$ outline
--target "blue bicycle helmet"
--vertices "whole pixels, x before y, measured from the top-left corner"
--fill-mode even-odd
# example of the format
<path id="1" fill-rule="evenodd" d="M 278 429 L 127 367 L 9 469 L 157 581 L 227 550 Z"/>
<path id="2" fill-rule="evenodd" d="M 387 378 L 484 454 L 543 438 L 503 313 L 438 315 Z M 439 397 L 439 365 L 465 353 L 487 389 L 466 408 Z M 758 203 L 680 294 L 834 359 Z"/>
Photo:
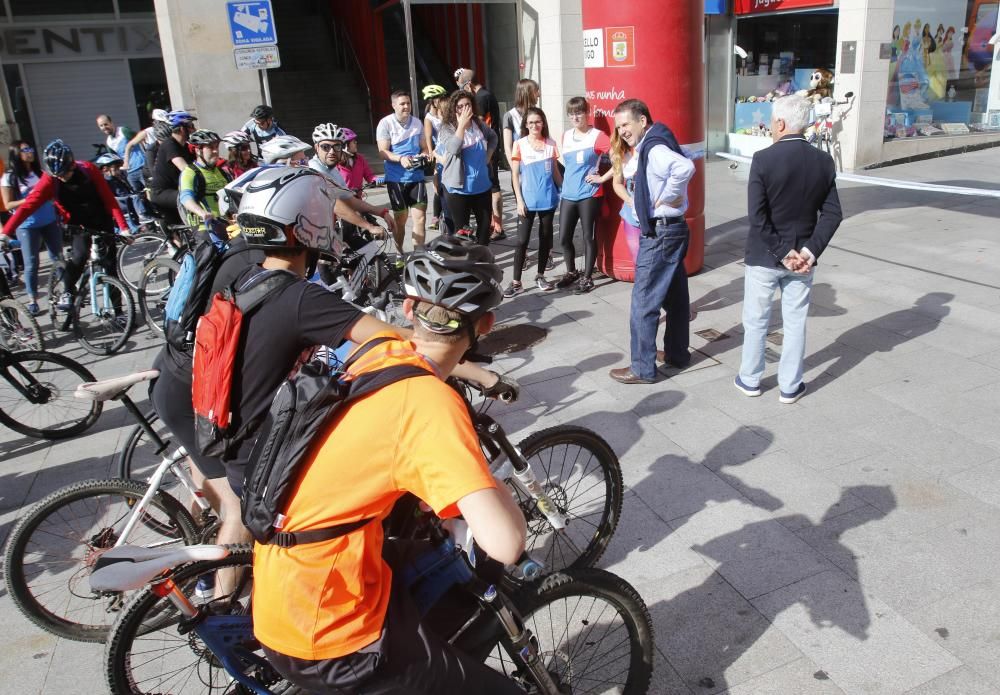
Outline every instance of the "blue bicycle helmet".
<path id="1" fill-rule="evenodd" d="M 65 174 L 73 166 L 74 156 L 71 148 L 59 138 L 49 143 L 45 148 L 43 154 L 43 159 L 46 167 L 53 176 L 59 176 Z"/>
<path id="2" fill-rule="evenodd" d="M 186 111 L 182 110 L 175 110 L 167 113 L 167 122 L 173 129 L 177 129 L 183 126 L 191 125 L 196 118 Z"/>

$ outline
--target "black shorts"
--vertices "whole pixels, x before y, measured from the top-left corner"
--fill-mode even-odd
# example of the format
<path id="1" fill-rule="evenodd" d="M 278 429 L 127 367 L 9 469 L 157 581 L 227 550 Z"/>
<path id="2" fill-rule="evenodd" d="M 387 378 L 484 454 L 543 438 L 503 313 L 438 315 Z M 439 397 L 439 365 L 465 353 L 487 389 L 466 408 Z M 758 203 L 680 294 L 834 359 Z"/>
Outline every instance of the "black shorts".
<path id="1" fill-rule="evenodd" d="M 179 378 L 158 360 L 154 367 L 160 368 L 160 375 L 153 383 L 150 389 L 150 399 L 160 419 L 170 432 L 170 437 L 174 443 L 184 446 L 192 460 L 207 480 L 226 477 L 226 471 L 220 459 L 200 455 L 195 444 L 195 427 L 190 384 Z"/>
<path id="2" fill-rule="evenodd" d="M 426 187 L 423 181 L 406 183 L 398 182 L 387 182 L 386 186 L 390 201 L 390 207 L 395 212 L 403 212 L 410 208 L 427 209 L 427 196 Z"/>

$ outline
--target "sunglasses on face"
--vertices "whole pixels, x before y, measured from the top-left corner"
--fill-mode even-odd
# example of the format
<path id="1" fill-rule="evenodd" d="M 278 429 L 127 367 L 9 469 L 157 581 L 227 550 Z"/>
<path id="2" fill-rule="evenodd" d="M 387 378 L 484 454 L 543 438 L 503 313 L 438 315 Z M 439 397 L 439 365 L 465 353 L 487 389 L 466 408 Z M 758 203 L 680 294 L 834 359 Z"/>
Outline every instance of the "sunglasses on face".
<path id="1" fill-rule="evenodd" d="M 323 143 L 317 147 L 323 152 L 337 151 L 343 149 L 343 145 L 338 143 L 331 144 Z"/>
<path id="2" fill-rule="evenodd" d="M 32 147 L 28 146 L 24 147 L 21 147 L 20 150 L 21 153 L 34 153 L 35 151 L 36 150 Z"/>

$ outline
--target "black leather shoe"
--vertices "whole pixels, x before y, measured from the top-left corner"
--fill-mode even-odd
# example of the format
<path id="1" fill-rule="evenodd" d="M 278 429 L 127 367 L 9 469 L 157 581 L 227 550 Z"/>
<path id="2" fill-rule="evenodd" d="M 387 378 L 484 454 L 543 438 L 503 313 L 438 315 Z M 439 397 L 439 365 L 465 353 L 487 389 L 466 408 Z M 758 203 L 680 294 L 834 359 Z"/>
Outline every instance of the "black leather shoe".
<path id="1" fill-rule="evenodd" d="M 645 379 L 638 376 L 633 373 L 630 367 L 626 367 L 622 368 L 609 370 L 609 376 L 620 383 L 627 384 L 650 384 L 654 383 L 654 379 Z"/>

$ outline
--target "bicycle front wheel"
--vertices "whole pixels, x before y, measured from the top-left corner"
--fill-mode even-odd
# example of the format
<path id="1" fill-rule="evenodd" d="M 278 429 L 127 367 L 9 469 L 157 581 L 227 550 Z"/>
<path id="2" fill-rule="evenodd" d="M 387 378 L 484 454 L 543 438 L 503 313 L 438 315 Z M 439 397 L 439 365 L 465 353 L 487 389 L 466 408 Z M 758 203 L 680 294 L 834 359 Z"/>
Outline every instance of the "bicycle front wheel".
<path id="1" fill-rule="evenodd" d="M 13 298 L 0 300 L 0 346 L 14 352 L 26 350 L 45 350 L 43 334 L 35 318 L 30 314 L 25 306 Z"/>
<path id="2" fill-rule="evenodd" d="M 158 597 L 148 588 L 139 593 L 129 602 L 109 638 L 105 652 L 105 672 L 108 685 L 113 695 L 140 695 L 169 692 L 175 695 L 202 695 L 249 692 L 237 684 L 194 630 L 180 630 L 180 616 L 169 599 Z M 226 641 L 230 648 L 229 656 L 237 656 L 242 672 L 275 694 L 286 693 L 291 687 L 265 661 L 259 645 L 253 638 L 249 606 L 251 580 L 252 552 L 248 546 L 233 546 L 231 554 L 221 560 L 193 563 L 174 572 L 171 579 L 195 605 L 205 602 L 194 593 L 199 580 L 215 582 L 218 570 L 234 570 L 233 591 L 212 601 L 211 616 L 245 616 L 245 624 L 228 623 L 226 629 Z"/>
<path id="3" fill-rule="evenodd" d="M 509 597 L 537 642 L 538 656 L 561 691 L 580 695 L 593 694 L 643 695 L 648 691 L 653 667 L 654 631 L 651 619 L 643 600 L 628 582 L 606 571 L 592 568 L 576 568 L 548 576 L 537 583 L 524 586 Z M 475 645 L 458 640 L 457 645 L 484 661 L 488 666 L 530 687 L 535 684 L 525 682 L 527 675 L 516 651 L 490 614 L 481 618 L 493 622 L 494 637 Z"/>
<path id="4" fill-rule="evenodd" d="M 144 267 L 150 262 L 162 256 L 169 258 L 173 249 L 164 236 L 150 232 L 143 232 L 129 238 L 127 242 L 123 240 L 118 250 L 116 261 L 118 276 L 132 291 L 138 290 Z"/>
<path id="5" fill-rule="evenodd" d="M 96 422 L 102 412 L 103 402 L 76 399 L 73 394 L 80 383 L 95 381 L 94 376 L 84 367 L 73 359 L 56 353 L 30 351 L 8 354 L 0 362 L 0 423 L 26 436 L 47 439 L 60 439 L 74 436 L 83 432 Z"/>
<path id="6" fill-rule="evenodd" d="M 526 459 L 530 462 L 544 489 L 559 511 L 567 517 L 566 529 L 555 529 L 529 496 L 512 480 L 507 481 L 525 515 L 528 531 L 527 550 L 551 571 L 574 567 L 593 567 L 603 554 L 617 526 L 620 517 L 624 490 L 620 463 L 614 451 L 604 439 L 589 429 L 568 425 L 561 425 L 534 433 L 520 443 L 519 448 Z"/>
<path id="7" fill-rule="evenodd" d="M 166 258 L 157 258 L 146 264 L 142 271 L 138 294 L 140 309 L 147 325 L 158 336 L 164 336 L 164 313 L 169 297 L 169 293 L 180 270 L 179 262 Z"/>
<path id="8" fill-rule="evenodd" d="M 189 513 L 173 497 L 159 491 L 154 497 L 126 539 L 122 537 L 125 526 L 148 488 L 145 484 L 123 480 L 91 480 L 71 485 L 53 493 L 32 507 L 11 533 L 5 555 L 5 577 L 9 593 L 22 614 L 44 630 L 68 639 L 92 642 L 103 642 L 124 603 L 125 596 L 118 592 L 93 592 L 89 585 L 89 574 L 100 556 L 120 542 L 147 547 L 193 544 L 199 534 Z"/>
<path id="9" fill-rule="evenodd" d="M 136 309 L 131 293 L 123 283 L 116 279 L 106 275 L 99 276 L 93 284 L 93 291 L 90 276 L 85 274 L 80 280 L 73 307 L 75 336 L 83 348 L 94 355 L 108 355 L 116 353 L 125 345 L 134 327 Z"/>

